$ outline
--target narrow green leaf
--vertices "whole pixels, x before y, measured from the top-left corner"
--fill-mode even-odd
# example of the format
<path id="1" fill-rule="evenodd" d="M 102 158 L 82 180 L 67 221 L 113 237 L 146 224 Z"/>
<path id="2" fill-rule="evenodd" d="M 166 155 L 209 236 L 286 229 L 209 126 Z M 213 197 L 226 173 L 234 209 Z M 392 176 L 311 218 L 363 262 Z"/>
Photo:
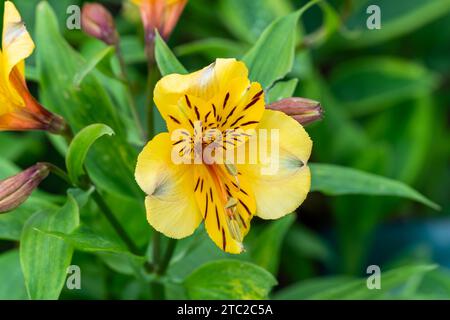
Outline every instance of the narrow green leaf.
<path id="1" fill-rule="evenodd" d="M 284 77 L 292 69 L 294 60 L 296 39 L 295 39 L 297 24 L 300 16 L 309 8 L 321 0 L 314 0 L 309 2 L 297 11 L 278 19 L 266 28 L 255 44 L 243 58 L 250 72 L 250 79 L 257 81 L 265 88 L 269 88 L 275 81 Z"/>
<path id="2" fill-rule="evenodd" d="M 392 291 L 407 284 L 409 280 L 417 276 L 422 275 L 433 270 L 438 266 L 434 265 L 413 265 L 398 268 L 384 272 L 381 269 L 381 289 L 377 290 L 369 290 L 367 287 L 367 280 L 366 278 L 350 281 L 339 286 L 330 287 L 309 297 L 309 299 L 329 299 L 350 300 L 355 299 L 359 300 L 364 299 L 380 299 L 395 298 L 395 292 Z"/>
<path id="3" fill-rule="evenodd" d="M 429 272 L 437 268 L 435 265 L 411 265 L 390 270 L 385 272 L 381 268 L 380 279 L 380 289 L 370 290 L 367 286 L 367 278 L 357 279 L 345 276 L 339 276 L 311 279 L 300 282 L 283 289 L 274 295 L 274 299 L 287 300 L 297 300 L 301 299 L 320 300 L 345 300 L 390 299 L 401 298 L 402 290 L 397 290 L 408 285 L 410 280 L 420 277 Z"/>
<path id="4" fill-rule="evenodd" d="M 112 54 L 114 53 L 115 49 L 113 46 L 108 46 L 99 52 L 89 61 L 84 65 L 82 69 L 75 74 L 73 81 L 73 83 L 75 87 L 79 87 L 82 82 L 88 74 L 94 70 L 99 64 L 108 59 L 111 59 Z"/>
<path id="5" fill-rule="evenodd" d="M 175 73 L 182 74 L 186 74 L 187 72 L 183 65 L 179 61 L 158 33 L 157 32 L 155 39 L 155 56 L 157 64 L 162 76 L 169 74 Z"/>
<path id="6" fill-rule="evenodd" d="M 54 204 L 45 199 L 41 199 L 38 194 L 38 196 L 32 196 L 24 203 L 18 208 L 12 211 L 5 214 L 0 215 L 0 239 L 10 240 L 14 240 L 19 241 L 21 237 L 22 230 L 24 225 L 30 216 L 35 213 L 37 208 L 48 210 L 54 210 L 59 208 Z"/>
<path id="7" fill-rule="evenodd" d="M 39 211 L 29 218 L 24 227 L 22 234 L 20 245 L 20 259 L 28 294 L 31 299 L 57 299 L 65 283 L 67 269 L 70 264 L 73 252 L 73 247 L 69 245 L 62 240 L 39 232 L 37 229 L 42 229 L 63 232 L 70 232 L 78 226 L 79 222 L 79 210 L 78 205 L 72 196 L 68 194 L 67 202 L 60 210 L 52 211 Z"/>
<path id="8" fill-rule="evenodd" d="M 328 290 L 331 288 L 342 287 L 355 280 L 356 279 L 348 276 L 334 276 L 332 277 L 325 277 L 309 279 L 296 283 L 285 288 L 274 294 L 273 298 L 277 300 L 304 300 Z"/>
<path id="9" fill-rule="evenodd" d="M 324 43 L 331 36 L 338 31 L 341 25 L 341 18 L 335 8 L 327 2 L 320 2 L 318 4 L 322 11 L 323 15 L 322 19 L 323 21 L 322 26 L 317 30 L 311 34 L 307 35 L 304 40 L 304 44 L 308 46 L 316 46 Z"/>
<path id="10" fill-rule="evenodd" d="M 221 260 L 205 264 L 196 270 L 186 278 L 184 284 L 189 298 L 194 299 L 240 299 L 249 300 L 266 299 L 272 287 L 277 283 L 275 278 L 268 272 L 260 267 L 250 263 L 233 260 Z"/>
<path id="11" fill-rule="evenodd" d="M 24 300 L 28 298 L 27 295 L 23 275 L 20 266 L 19 250 L 14 249 L 0 254 L 0 300 Z"/>
<path id="12" fill-rule="evenodd" d="M 141 259 L 145 258 L 136 256 L 129 252 L 125 246 L 121 243 L 116 240 L 106 236 L 97 233 L 85 226 L 81 226 L 76 229 L 70 233 L 66 233 L 54 231 L 50 231 L 41 229 L 38 230 L 51 236 L 62 239 L 74 246 L 76 249 L 87 252 L 101 252 L 121 254 L 127 255 L 131 257 L 135 257 Z"/>
<path id="13" fill-rule="evenodd" d="M 217 17 L 222 19 L 224 26 L 230 30 L 237 38 L 252 44 L 260 35 L 263 30 L 275 19 L 285 15 L 292 11 L 291 4 L 286 0 L 263 0 L 253 1 L 231 0 L 221 0 L 219 8 L 221 14 Z"/>
<path id="14" fill-rule="evenodd" d="M 292 97 L 296 88 L 298 81 L 298 79 L 291 79 L 289 80 L 276 82 L 267 94 L 267 98 L 266 99 L 268 103 L 272 103 L 280 100 L 285 98 Z"/>
<path id="15" fill-rule="evenodd" d="M 361 194 L 383 196 L 393 196 L 407 198 L 419 202 L 436 210 L 440 209 L 439 205 L 433 202 L 412 188 L 402 182 L 354 169 L 350 168 L 327 164 L 310 164 L 312 175 L 312 182 L 311 191 L 319 191 L 325 194 L 334 196 L 352 194 Z"/>
<path id="16" fill-rule="evenodd" d="M 109 135 L 110 136 L 114 134 L 114 131 L 109 127 L 103 124 L 93 124 L 83 129 L 75 136 L 70 145 L 68 151 L 66 159 L 66 164 L 69 176 L 71 180 L 75 185 L 79 185 L 80 181 L 80 177 L 84 174 L 83 166 L 87 155 L 92 145 L 100 138 L 105 135 Z"/>
<path id="17" fill-rule="evenodd" d="M 80 226 L 77 229 L 70 233 L 66 233 L 54 231 L 48 231 L 40 228 L 39 231 L 50 236 L 61 239 L 78 250 L 97 254 L 103 261 L 115 271 L 124 274 L 133 275 L 142 265 L 146 261 L 145 257 L 135 255 L 127 250 L 124 244 L 109 236 L 103 235 L 96 232 L 85 226 Z"/>

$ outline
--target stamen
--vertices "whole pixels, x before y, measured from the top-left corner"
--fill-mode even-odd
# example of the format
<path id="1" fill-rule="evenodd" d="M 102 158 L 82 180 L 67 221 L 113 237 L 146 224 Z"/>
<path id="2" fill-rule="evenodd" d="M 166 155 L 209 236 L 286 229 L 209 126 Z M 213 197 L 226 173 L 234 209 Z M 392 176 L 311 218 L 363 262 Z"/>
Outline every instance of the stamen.
<path id="1" fill-rule="evenodd" d="M 224 164 L 229 174 L 233 176 L 234 177 L 236 177 L 238 173 L 238 171 L 235 165 L 234 164 L 225 162 Z"/>
<path id="2" fill-rule="evenodd" d="M 229 201 L 225 204 L 225 209 L 229 209 L 237 206 L 238 202 L 235 198 L 231 197 L 227 200 Z"/>
<path id="3" fill-rule="evenodd" d="M 237 219 L 236 212 L 236 207 L 231 208 L 233 209 L 227 209 L 226 220 L 230 233 L 233 239 L 239 243 L 242 247 L 243 235 L 240 229 L 243 227 L 241 221 Z"/>

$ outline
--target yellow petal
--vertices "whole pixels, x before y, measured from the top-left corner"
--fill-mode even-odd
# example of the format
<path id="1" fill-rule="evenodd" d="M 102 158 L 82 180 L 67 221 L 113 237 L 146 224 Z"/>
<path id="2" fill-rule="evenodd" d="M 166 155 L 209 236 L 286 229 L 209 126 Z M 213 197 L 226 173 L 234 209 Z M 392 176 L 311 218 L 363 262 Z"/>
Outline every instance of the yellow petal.
<path id="1" fill-rule="evenodd" d="M 223 166 L 213 165 L 215 166 L 195 165 L 195 185 L 194 190 L 198 205 L 205 221 L 205 226 L 208 234 L 215 244 L 224 251 L 235 254 L 240 253 L 244 250 L 242 243 L 243 237 L 248 233 L 250 226 L 250 222 L 256 209 L 256 205 L 251 186 L 247 179 L 238 174 L 238 181 L 227 173 Z M 232 217 L 226 207 L 229 198 L 235 199 L 236 205 Z M 231 230 L 233 226 L 235 231 Z"/>
<path id="2" fill-rule="evenodd" d="M 248 135 L 253 134 L 253 130 L 258 126 L 265 109 L 264 97 L 264 93 L 259 83 L 253 82 L 244 90 L 235 89 L 234 84 L 230 86 L 229 92 L 223 93 L 222 99 L 217 100 L 216 104 L 222 100 L 224 102 L 218 112 L 217 122 L 220 130 L 224 132 L 224 140 L 223 144 L 226 150 L 232 149 L 247 141 Z M 225 103 L 228 96 L 230 101 Z"/>
<path id="3" fill-rule="evenodd" d="M 139 156 L 135 174 L 136 180 L 140 187 L 147 195 L 145 202 L 148 222 L 158 231 L 163 233 L 167 236 L 178 239 L 191 235 L 199 225 L 202 219 L 199 209 L 196 202 L 193 190 L 194 175 L 192 170 L 189 166 L 181 164 L 176 166 L 172 161 L 171 156 L 172 144 L 168 133 L 161 133 L 152 139 L 146 146 Z"/>
<path id="4" fill-rule="evenodd" d="M 164 77 L 157 83 L 154 92 L 154 99 L 155 103 L 166 122 L 170 121 L 168 115 L 178 112 L 179 102 L 183 100 L 186 95 L 194 96 L 206 102 L 210 100 L 219 93 L 226 91 L 236 78 L 248 78 L 248 70 L 244 64 L 233 59 L 217 59 L 214 63 L 198 71 L 186 75 L 176 74 L 171 74 Z M 185 110 L 181 111 L 185 113 L 189 111 Z"/>
<path id="5" fill-rule="evenodd" d="M 257 164 L 250 164 L 238 165 L 239 170 L 251 181 L 256 200 L 256 215 L 264 219 L 277 219 L 295 210 L 305 199 L 310 189 L 310 171 L 307 164 L 312 148 L 312 142 L 308 135 L 301 125 L 290 117 L 279 111 L 266 110 L 261 120 L 258 130 L 258 137 L 261 138 L 260 129 L 267 129 L 267 136 L 269 141 L 267 163 L 262 163 L 262 158 L 260 157 Z M 272 145 L 276 145 L 276 142 L 271 137 L 270 129 L 279 129 L 279 139 L 274 139 L 279 141 L 279 155 L 275 152 L 271 152 Z"/>
<path id="6" fill-rule="evenodd" d="M 34 49 L 34 44 L 23 22 L 19 13 L 14 5 L 11 1 L 6 1 L 4 9 L 3 34 L 2 40 L 3 60 L 3 65 L 4 79 L 9 80 L 9 75 L 12 69 L 17 66 L 23 78 L 24 74 L 24 59 L 30 56 Z"/>

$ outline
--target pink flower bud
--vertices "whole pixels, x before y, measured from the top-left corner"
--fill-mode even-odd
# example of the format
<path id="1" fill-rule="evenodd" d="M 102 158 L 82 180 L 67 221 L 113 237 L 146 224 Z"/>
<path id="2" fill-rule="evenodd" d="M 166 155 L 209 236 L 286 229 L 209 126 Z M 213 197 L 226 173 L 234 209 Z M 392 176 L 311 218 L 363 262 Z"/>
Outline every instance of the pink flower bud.
<path id="1" fill-rule="evenodd" d="M 108 10 L 102 5 L 98 3 L 87 3 L 83 5 L 82 12 L 81 22 L 82 28 L 85 33 L 102 41 L 109 45 L 115 45 L 118 43 L 119 37 L 115 27 L 114 19 Z"/>
<path id="2" fill-rule="evenodd" d="M 44 163 L 38 163 L 33 166 L 23 171 L 16 175 L 0 181 L 0 213 L 4 213 L 12 210 L 16 208 L 24 202 L 37 187 L 40 183 L 43 180 L 47 177 L 50 171 L 49 166 Z"/>
<path id="3" fill-rule="evenodd" d="M 282 99 L 265 107 L 268 109 L 273 110 L 280 111 L 290 116 L 300 123 L 300 124 L 305 125 L 316 121 L 322 119 L 323 110 L 319 102 L 305 98 L 295 97 Z"/>

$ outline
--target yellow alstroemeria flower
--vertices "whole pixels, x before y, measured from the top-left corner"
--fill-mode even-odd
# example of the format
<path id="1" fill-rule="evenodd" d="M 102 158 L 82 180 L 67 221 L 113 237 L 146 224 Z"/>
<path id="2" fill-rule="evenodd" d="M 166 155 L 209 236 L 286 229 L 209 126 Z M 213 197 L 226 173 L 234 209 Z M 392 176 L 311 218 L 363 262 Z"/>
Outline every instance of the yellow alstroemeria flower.
<path id="1" fill-rule="evenodd" d="M 2 50 L 0 50 L 0 130 L 48 130 L 54 132 L 59 132 L 64 129 L 65 125 L 62 119 L 43 108 L 34 98 L 30 93 L 25 82 L 25 64 L 24 59 L 30 56 L 34 49 L 34 44 L 26 29 L 19 13 L 12 2 L 6 0 L 4 10 L 2 44 Z"/>
<path id="2" fill-rule="evenodd" d="M 163 77 L 157 84 L 154 91 L 154 100 L 167 125 L 169 132 L 158 134 L 145 147 L 138 158 L 135 176 L 138 183 L 147 196 L 145 201 L 148 221 L 156 230 L 170 237 L 179 239 L 191 235 L 203 219 L 210 238 L 223 250 L 230 253 L 240 253 L 243 249 L 242 240 L 249 230 L 252 217 L 256 215 L 264 219 L 276 219 L 294 211 L 304 200 L 310 189 L 310 171 L 307 164 L 312 148 L 312 141 L 299 123 L 282 112 L 265 109 L 264 93 L 259 83 L 249 81 L 247 67 L 234 59 L 217 59 L 215 63 L 199 71 L 187 75 L 173 74 Z M 245 133 L 254 130 L 256 137 L 262 130 L 278 130 L 278 156 L 269 156 L 269 162 L 276 162 L 277 171 L 272 174 L 265 174 L 263 168 L 268 166 L 260 158 L 255 162 L 234 163 L 220 162 L 183 163 L 177 164 L 173 161 L 174 150 L 180 155 L 189 158 L 198 144 L 206 148 L 216 140 L 205 132 L 216 127 L 224 136 L 219 149 L 227 151 L 247 150 L 252 137 Z M 268 144 L 274 144 L 272 136 L 268 134 Z"/>
<path id="3" fill-rule="evenodd" d="M 167 39 L 174 28 L 188 0 L 130 0 L 135 4 L 139 6 L 143 23 L 147 38 L 153 34 L 155 27 L 163 38 Z"/>

